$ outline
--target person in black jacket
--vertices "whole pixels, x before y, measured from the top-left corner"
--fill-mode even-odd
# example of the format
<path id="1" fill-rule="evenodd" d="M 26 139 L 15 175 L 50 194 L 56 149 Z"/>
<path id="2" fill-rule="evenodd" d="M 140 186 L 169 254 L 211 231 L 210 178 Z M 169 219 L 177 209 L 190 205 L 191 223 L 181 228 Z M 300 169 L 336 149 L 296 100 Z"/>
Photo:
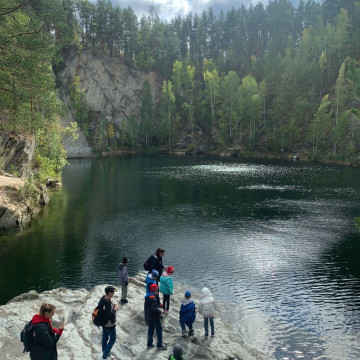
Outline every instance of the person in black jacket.
<path id="1" fill-rule="evenodd" d="M 65 327 L 64 322 L 60 325 L 59 329 L 53 328 L 51 323 L 51 319 L 55 312 L 55 306 L 51 304 L 43 303 L 40 308 L 39 314 L 34 315 L 31 321 L 34 326 L 33 339 L 30 351 L 30 356 L 31 360 L 57 360 L 57 352 L 56 345 Z"/>
<path id="2" fill-rule="evenodd" d="M 118 289 L 112 286 L 107 286 L 105 289 L 105 295 L 103 295 L 98 304 L 99 309 L 103 312 L 102 316 L 104 320 L 104 324 L 102 327 L 103 332 L 102 337 L 102 350 L 103 352 L 102 359 L 111 359 L 110 352 L 116 340 L 116 312 L 119 308 L 117 304 L 111 302 L 111 300 L 115 293 Z"/>
<path id="3" fill-rule="evenodd" d="M 166 350 L 167 348 L 162 342 L 162 333 L 161 316 L 160 301 L 158 293 L 158 287 L 155 283 L 150 286 L 150 292 L 147 293 L 145 297 L 144 309 L 145 315 L 145 321 L 148 326 L 148 331 L 147 348 L 149 349 L 154 347 L 153 342 L 153 337 L 154 329 L 156 329 L 157 339 L 157 350 Z"/>
<path id="4" fill-rule="evenodd" d="M 163 272 L 164 268 L 165 268 L 162 263 L 162 259 L 165 254 L 165 250 L 161 248 L 158 248 L 155 253 L 155 254 L 150 256 L 148 260 L 149 264 L 149 269 L 148 273 L 151 274 L 154 269 L 158 271 L 159 275 L 160 276 Z M 160 277 L 159 277 L 156 281 L 157 286 L 160 278 Z"/>

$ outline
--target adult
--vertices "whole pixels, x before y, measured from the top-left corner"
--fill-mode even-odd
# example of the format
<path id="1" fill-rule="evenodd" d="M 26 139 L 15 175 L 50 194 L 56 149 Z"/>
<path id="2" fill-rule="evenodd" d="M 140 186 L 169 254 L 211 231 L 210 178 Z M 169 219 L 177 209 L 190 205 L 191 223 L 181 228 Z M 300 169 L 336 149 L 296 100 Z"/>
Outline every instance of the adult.
<path id="1" fill-rule="evenodd" d="M 128 265 L 129 261 L 127 257 L 124 257 L 122 263 L 123 264 L 119 264 L 118 271 L 118 285 L 121 286 L 122 291 L 121 298 L 121 303 L 124 304 L 128 303 L 127 296 L 127 289 L 129 281 L 128 276 L 127 263 Z"/>
<path id="2" fill-rule="evenodd" d="M 56 345 L 59 340 L 61 336 L 65 326 L 64 322 L 60 325 L 59 329 L 53 328 L 52 325 L 51 320 L 55 312 L 55 306 L 47 303 L 43 303 L 40 308 L 39 313 L 33 316 L 32 320 L 32 324 L 36 325 L 33 332 L 33 340 L 30 352 L 30 356 L 31 360 L 57 360 L 57 350 Z"/>
<path id="3" fill-rule="evenodd" d="M 150 286 L 150 292 L 147 293 L 145 297 L 144 309 L 145 315 L 145 321 L 148 326 L 147 348 L 150 349 L 154 347 L 153 342 L 153 338 L 154 330 L 156 330 L 157 338 L 157 350 L 166 350 L 167 348 L 162 342 L 162 334 L 161 315 L 162 313 L 160 307 L 160 302 L 158 292 L 158 287 L 155 283 Z"/>
<path id="4" fill-rule="evenodd" d="M 161 248 L 158 248 L 155 253 L 155 254 L 149 257 L 148 262 L 149 264 L 149 268 L 148 273 L 150 273 L 153 271 L 151 270 L 155 270 L 159 273 L 159 277 L 160 277 L 163 272 L 164 267 L 162 261 L 162 259 L 165 254 L 165 250 Z M 159 278 L 156 281 L 156 282 L 158 286 Z"/>
<path id="5" fill-rule="evenodd" d="M 118 289 L 112 286 L 107 286 L 105 289 L 105 295 L 103 295 L 98 304 L 99 309 L 101 308 L 103 312 L 104 325 L 102 327 L 102 350 L 103 352 L 102 359 L 110 359 L 114 358 L 109 354 L 116 340 L 116 312 L 119 308 L 117 304 L 112 302 L 112 299 L 115 293 Z"/>

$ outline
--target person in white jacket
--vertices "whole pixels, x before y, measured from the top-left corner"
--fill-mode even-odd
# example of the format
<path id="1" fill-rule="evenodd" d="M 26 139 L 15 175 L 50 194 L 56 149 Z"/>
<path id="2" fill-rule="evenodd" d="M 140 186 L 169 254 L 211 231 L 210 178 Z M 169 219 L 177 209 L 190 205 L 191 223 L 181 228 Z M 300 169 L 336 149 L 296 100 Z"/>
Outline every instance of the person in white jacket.
<path id="1" fill-rule="evenodd" d="M 211 333 L 211 337 L 215 335 L 214 324 L 214 318 L 216 314 L 216 306 L 214 298 L 213 298 L 211 293 L 207 287 L 204 287 L 201 291 L 201 299 L 199 305 L 199 312 L 204 318 L 204 324 L 205 336 L 209 336 L 208 328 L 208 324 L 210 320 Z"/>

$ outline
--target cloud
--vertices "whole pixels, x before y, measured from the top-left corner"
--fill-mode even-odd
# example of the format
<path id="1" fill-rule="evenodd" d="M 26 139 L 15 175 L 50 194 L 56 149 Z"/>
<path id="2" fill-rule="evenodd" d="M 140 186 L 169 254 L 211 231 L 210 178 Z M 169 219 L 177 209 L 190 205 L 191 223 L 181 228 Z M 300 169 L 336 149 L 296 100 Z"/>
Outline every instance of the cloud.
<path id="1" fill-rule="evenodd" d="M 160 19 L 169 21 L 173 18 L 179 15 L 183 17 L 189 13 L 196 14 L 194 13 L 201 14 L 203 10 L 206 10 L 212 7 L 215 13 L 219 13 L 222 8 L 225 12 L 231 10 L 232 6 L 236 9 L 243 5 L 247 8 L 251 5 L 255 5 L 261 2 L 266 6 L 270 0 L 154 0 L 150 1 L 146 0 L 111 0 L 114 5 L 118 5 L 122 8 L 126 8 L 129 6 L 132 8 L 139 19 L 144 15 L 147 15 L 151 4 L 155 7 L 160 18 Z M 293 4 L 297 5 L 298 0 L 292 0 Z"/>

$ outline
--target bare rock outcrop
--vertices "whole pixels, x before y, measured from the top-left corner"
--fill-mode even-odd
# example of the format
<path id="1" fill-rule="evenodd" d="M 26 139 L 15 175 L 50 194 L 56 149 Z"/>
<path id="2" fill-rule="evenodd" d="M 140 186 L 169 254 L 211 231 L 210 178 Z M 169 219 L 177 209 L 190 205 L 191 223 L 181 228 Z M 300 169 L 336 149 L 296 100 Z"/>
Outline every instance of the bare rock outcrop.
<path id="1" fill-rule="evenodd" d="M 150 84 L 153 99 L 157 100 L 161 93 L 162 80 L 160 76 L 153 72 L 146 73 L 132 68 L 128 66 L 120 61 L 105 54 L 98 54 L 92 51 L 79 53 L 75 51 L 71 51 L 66 55 L 63 70 L 59 72 L 59 77 L 62 83 L 62 91 L 61 96 L 66 105 L 70 105 L 69 88 L 77 75 L 80 80 L 79 86 L 84 92 L 85 99 L 92 112 L 100 114 L 110 122 L 120 128 L 123 121 L 132 114 L 138 114 L 140 110 L 143 85 L 144 81 L 148 80 Z M 68 157 L 91 156 L 92 152 L 91 148 L 86 138 L 80 129 L 80 137 L 74 142 L 70 140 L 65 141 L 65 148 L 68 153 Z M 69 112 L 63 119 L 64 124 L 68 125 L 70 121 L 75 121 L 74 116 Z"/>
<path id="2" fill-rule="evenodd" d="M 112 351 L 116 358 L 124 360 L 129 359 L 147 360 L 154 359 L 168 359 L 174 344 L 178 343 L 182 345 L 185 351 L 185 359 L 218 360 L 241 359 L 245 360 L 266 359 L 263 355 L 245 346 L 239 337 L 234 331 L 232 324 L 225 322 L 219 316 L 215 321 L 216 336 L 212 338 L 205 338 L 202 318 L 199 314 L 194 324 L 195 336 L 190 338 L 182 338 L 178 318 L 178 313 L 185 289 L 179 286 L 175 286 L 170 313 L 163 319 L 163 334 L 164 342 L 168 344 L 168 350 L 160 352 L 155 349 L 146 350 L 147 328 L 144 322 L 143 308 L 145 291 L 143 274 L 140 274 L 130 280 L 128 295 L 129 303 L 121 306 L 117 316 L 117 340 Z M 49 291 L 39 294 L 32 292 L 13 299 L 7 304 L 0 307 L 0 352 L 4 359 L 20 360 L 24 358 L 22 345 L 19 339 L 19 334 L 25 324 L 38 310 L 42 302 L 53 303 L 56 307 L 53 323 L 56 327 L 64 318 L 66 323 L 65 330 L 58 344 L 58 353 L 59 359 L 74 360 L 88 360 L 100 358 L 101 350 L 101 329 L 92 324 L 91 319 L 92 312 L 103 292 L 106 285 L 100 285 L 88 290 L 84 289 L 70 290 L 62 288 Z M 116 293 L 114 301 L 120 302 L 120 294 Z M 197 294 L 193 293 L 195 303 Z"/>
<path id="3" fill-rule="evenodd" d="M 17 173 L 19 177 L 24 177 L 28 176 L 31 172 L 31 163 L 33 158 L 35 146 L 35 138 L 23 137 L 9 133 L 3 130 L 0 130 L 0 152 L 1 168 L 6 172 Z"/>

